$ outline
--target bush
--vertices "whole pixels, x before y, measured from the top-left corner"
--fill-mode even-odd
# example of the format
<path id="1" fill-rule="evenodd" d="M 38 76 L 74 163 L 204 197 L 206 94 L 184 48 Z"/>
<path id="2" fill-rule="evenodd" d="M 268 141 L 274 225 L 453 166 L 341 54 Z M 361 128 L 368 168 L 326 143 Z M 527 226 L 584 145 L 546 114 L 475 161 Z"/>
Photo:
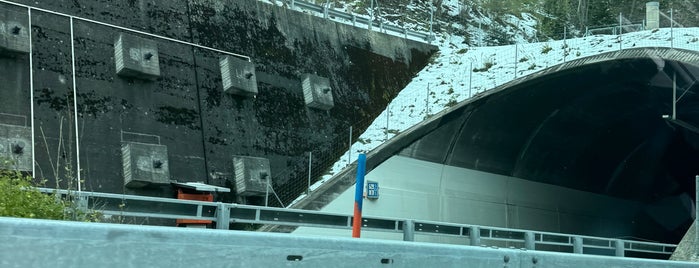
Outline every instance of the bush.
<path id="1" fill-rule="evenodd" d="M 547 44 L 543 46 L 541 52 L 542 54 L 546 54 L 552 50 L 552 47 L 551 47 Z"/>
<path id="2" fill-rule="evenodd" d="M 25 176 L 18 172 L 8 171 L 0 171 L 0 216 L 11 217 L 31 218 L 54 219 L 65 219 L 64 211 L 67 205 L 65 201 L 49 195 L 43 194 L 33 187 L 30 177 Z"/>
<path id="3" fill-rule="evenodd" d="M 102 219 L 101 213 L 90 209 L 80 207 L 69 197 L 63 197 L 42 193 L 36 188 L 31 177 L 22 174 L 16 171 L 6 171 L 0 170 L 0 216 L 5 217 L 33 218 L 44 219 L 97 222 Z"/>
<path id="4" fill-rule="evenodd" d="M 452 107 L 458 104 L 458 102 L 454 99 L 450 99 L 445 105 L 446 108 Z"/>

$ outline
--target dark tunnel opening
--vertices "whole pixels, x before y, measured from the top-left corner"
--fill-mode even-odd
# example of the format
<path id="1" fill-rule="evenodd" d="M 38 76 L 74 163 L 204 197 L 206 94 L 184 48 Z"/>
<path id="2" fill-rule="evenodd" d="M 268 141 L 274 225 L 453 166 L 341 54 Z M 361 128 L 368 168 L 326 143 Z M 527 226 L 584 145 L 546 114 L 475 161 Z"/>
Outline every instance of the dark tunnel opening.
<path id="1" fill-rule="evenodd" d="M 403 149 L 400 155 L 445 165 L 481 171 L 579 190 L 626 200 L 639 204 L 640 208 L 630 220 L 631 232 L 618 232 L 618 238 L 678 244 L 692 223 L 694 207 L 695 176 L 699 173 L 699 87 L 696 83 L 699 72 L 699 66 L 655 57 L 641 57 L 631 59 L 609 60 L 580 66 L 529 79 L 458 106 L 443 116 L 432 130 Z M 673 117 L 673 88 L 675 88 L 676 112 Z"/>

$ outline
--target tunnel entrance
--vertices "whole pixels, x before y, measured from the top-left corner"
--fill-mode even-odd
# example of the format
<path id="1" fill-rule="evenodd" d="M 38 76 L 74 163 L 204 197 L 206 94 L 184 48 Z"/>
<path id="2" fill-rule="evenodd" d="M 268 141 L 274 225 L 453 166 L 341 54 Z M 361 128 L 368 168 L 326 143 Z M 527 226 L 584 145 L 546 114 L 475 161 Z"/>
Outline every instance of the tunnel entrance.
<path id="1" fill-rule="evenodd" d="M 623 231 L 606 230 L 602 233 L 589 229 L 579 229 L 583 234 L 611 236 L 620 238 L 672 243 L 678 243 L 691 224 L 694 210 L 694 176 L 699 174 L 699 103 L 697 79 L 699 75 L 699 66 L 696 62 L 678 57 L 666 57 L 663 50 L 636 49 L 592 59 L 583 59 L 498 89 L 486 95 L 458 106 L 428 126 L 433 129 L 417 137 L 402 150 L 400 155 L 450 167 L 461 168 L 589 193 L 591 198 L 607 197 L 629 203 L 618 208 L 634 209 L 633 215 L 617 221 L 618 225 L 608 226 L 609 230 L 624 227 Z M 588 207 L 590 200 L 575 200 L 573 206 Z M 615 213 L 601 208 L 599 213 Z M 555 202 L 569 202 L 562 198 Z"/>

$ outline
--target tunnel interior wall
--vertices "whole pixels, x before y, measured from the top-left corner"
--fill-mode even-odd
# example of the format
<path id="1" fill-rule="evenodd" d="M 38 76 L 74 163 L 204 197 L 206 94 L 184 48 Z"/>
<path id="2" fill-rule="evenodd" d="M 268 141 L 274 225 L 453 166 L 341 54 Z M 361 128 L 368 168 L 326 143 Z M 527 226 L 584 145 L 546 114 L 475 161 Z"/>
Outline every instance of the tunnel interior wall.
<path id="1" fill-rule="evenodd" d="M 630 237 L 635 233 L 633 219 L 642 207 L 641 203 L 523 179 L 457 167 L 453 167 L 402 156 L 393 156 L 366 175 L 366 181 L 379 182 L 379 199 L 364 199 L 362 214 L 375 216 L 405 218 L 509 228 L 609 237 Z M 347 213 L 352 209 L 354 189 L 349 188 L 321 210 L 328 212 Z M 293 233 L 298 234 L 329 235 L 349 235 L 349 230 L 334 230 L 305 227 L 300 227 Z M 445 236 L 420 236 L 416 239 L 426 242 L 438 242 L 462 244 L 468 244 L 468 237 L 452 238 Z M 362 237 L 402 240 L 402 234 L 391 234 L 376 232 L 363 232 Z M 482 243 L 492 246 L 514 246 L 520 248 L 524 245 L 503 245 L 491 241 Z"/>
<path id="2" fill-rule="evenodd" d="M 223 93 L 219 60 L 222 53 L 172 41 L 129 33 L 157 43 L 160 77 L 153 81 L 116 75 L 114 44 L 116 36 L 127 31 L 78 19 L 73 20 L 73 40 L 69 18 L 36 10 L 32 11 L 33 92 L 30 92 L 29 54 L 19 54 L 0 57 L 2 97 L 0 103 L 1 124 L 30 126 L 32 115 L 34 120 L 35 177 L 48 180 L 48 186 L 75 187 L 79 161 L 83 190 L 165 196 L 170 196 L 168 187 L 133 189 L 124 187 L 122 147 L 125 142 L 166 145 L 170 179 L 182 182 L 195 181 L 232 187 L 232 156 L 237 155 L 270 158 L 273 185 L 282 202 L 287 203 L 307 187 L 307 152 L 314 152 L 313 170 L 319 175 L 346 149 L 347 129 L 352 125 L 359 134 L 425 64 L 436 48 L 426 44 L 368 31 L 253 0 L 209 1 L 201 0 L 141 1 L 105 1 L 15 1 L 18 3 L 95 20 L 248 56 L 256 66 L 259 94 L 255 97 L 243 97 Z M 307 73 L 329 78 L 336 106 L 327 111 L 308 108 L 304 103 L 299 77 Z M 0 8 L 26 13 L 26 8 L 0 3 Z"/>

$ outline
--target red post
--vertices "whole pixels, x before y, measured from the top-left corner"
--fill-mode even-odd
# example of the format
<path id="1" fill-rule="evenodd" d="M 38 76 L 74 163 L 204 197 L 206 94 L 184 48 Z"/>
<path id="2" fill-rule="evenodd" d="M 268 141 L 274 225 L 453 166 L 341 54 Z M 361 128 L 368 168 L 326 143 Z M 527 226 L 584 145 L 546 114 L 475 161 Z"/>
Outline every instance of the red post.
<path id="1" fill-rule="evenodd" d="M 359 238 L 361 233 L 362 219 L 362 208 L 363 200 L 364 182 L 366 162 L 366 155 L 361 153 L 358 157 L 357 173 L 356 178 L 355 198 L 354 209 L 354 214 L 352 226 L 352 237 Z"/>

